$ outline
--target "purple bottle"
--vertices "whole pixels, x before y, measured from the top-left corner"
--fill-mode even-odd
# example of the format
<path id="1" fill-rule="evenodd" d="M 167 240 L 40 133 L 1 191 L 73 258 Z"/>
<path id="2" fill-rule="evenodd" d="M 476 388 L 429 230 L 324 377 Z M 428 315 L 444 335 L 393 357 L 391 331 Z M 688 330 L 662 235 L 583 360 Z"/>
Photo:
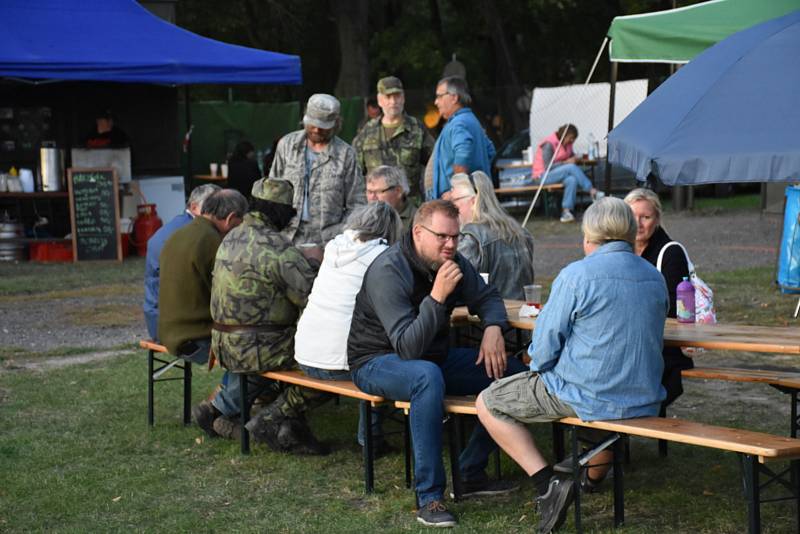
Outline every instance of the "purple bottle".
<path id="1" fill-rule="evenodd" d="M 680 323 L 695 323 L 695 291 L 694 287 L 687 277 L 683 277 L 683 281 L 678 284 L 676 291 L 677 295 L 676 299 L 677 319 Z"/>

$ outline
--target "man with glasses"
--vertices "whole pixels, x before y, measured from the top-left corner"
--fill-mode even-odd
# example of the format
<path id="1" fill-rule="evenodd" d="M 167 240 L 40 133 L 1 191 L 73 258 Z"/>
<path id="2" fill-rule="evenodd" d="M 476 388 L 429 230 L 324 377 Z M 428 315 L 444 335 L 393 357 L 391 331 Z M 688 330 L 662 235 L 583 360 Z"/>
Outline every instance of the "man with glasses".
<path id="1" fill-rule="evenodd" d="M 416 211 L 416 206 L 407 196 L 409 192 L 409 186 L 403 169 L 386 165 L 382 165 L 375 168 L 366 175 L 366 191 L 368 203 L 381 201 L 387 203 L 397 212 L 401 219 L 404 232 L 410 228 Z"/>
<path id="2" fill-rule="evenodd" d="M 491 176 L 491 163 L 496 153 L 494 146 L 485 133 L 477 118 L 469 107 L 472 101 L 466 81 L 456 75 L 441 79 L 436 87 L 435 102 L 441 116 L 447 120 L 434 148 L 431 183 L 426 183 L 426 199 L 447 198 L 447 194 L 450 190 L 450 177 L 457 173 L 469 173 L 480 170 Z"/>
<path id="3" fill-rule="evenodd" d="M 420 506 L 417 516 L 418 521 L 428 526 L 446 527 L 456 525 L 456 520 L 443 503 L 446 478 L 441 456 L 443 407 L 444 396 L 478 394 L 494 380 L 524 370 L 524 365 L 515 359 L 507 360 L 502 332 L 507 320 L 504 304 L 496 289 L 485 284 L 479 274 L 457 251 L 459 233 L 458 210 L 450 201 L 434 200 L 420 205 L 410 232 L 374 260 L 367 271 L 357 297 L 348 340 L 348 361 L 354 383 L 364 391 L 391 399 L 411 401 L 410 422 L 414 455 L 416 490 Z M 476 425 L 468 445 L 459 458 L 461 476 L 464 481 L 464 497 L 507 493 L 517 488 L 505 482 L 488 480 L 485 472 L 488 456 L 496 446 L 481 425 Z M 484 331 L 480 348 L 455 348 L 449 346 L 449 322 L 453 308 L 462 303 L 480 317 Z"/>
<path id="4" fill-rule="evenodd" d="M 406 193 L 413 197 L 415 204 L 419 205 L 419 200 L 423 195 L 421 180 L 422 171 L 431 155 L 434 143 L 433 139 L 424 127 L 421 121 L 404 112 L 405 99 L 403 85 L 400 79 L 391 75 L 379 80 L 377 84 L 377 103 L 380 107 L 381 114 L 365 124 L 353 141 L 353 146 L 356 152 L 358 164 L 364 174 L 370 173 L 379 166 L 388 165 L 402 168 L 406 174 L 410 190 L 406 186 Z"/>

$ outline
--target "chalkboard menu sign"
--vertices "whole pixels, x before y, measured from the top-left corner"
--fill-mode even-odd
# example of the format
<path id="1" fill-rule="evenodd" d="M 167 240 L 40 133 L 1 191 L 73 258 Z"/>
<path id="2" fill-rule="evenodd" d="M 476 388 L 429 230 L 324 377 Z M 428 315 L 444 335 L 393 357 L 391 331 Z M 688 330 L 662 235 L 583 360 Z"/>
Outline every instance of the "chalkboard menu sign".
<path id="1" fill-rule="evenodd" d="M 68 169 L 68 184 L 71 218 L 73 253 L 74 261 L 87 260 L 122 260 L 121 244 L 118 224 L 119 214 L 118 181 L 115 169 Z"/>

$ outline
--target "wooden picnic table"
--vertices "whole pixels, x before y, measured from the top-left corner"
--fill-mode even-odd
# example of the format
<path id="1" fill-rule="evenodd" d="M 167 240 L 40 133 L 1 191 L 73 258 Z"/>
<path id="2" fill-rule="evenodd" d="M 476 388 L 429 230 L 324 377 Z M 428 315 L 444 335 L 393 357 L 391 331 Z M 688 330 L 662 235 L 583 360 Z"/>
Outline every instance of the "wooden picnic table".
<path id="1" fill-rule="evenodd" d="M 800 329 L 793 327 L 774 327 L 731 324 L 682 324 L 673 319 L 667 319 L 664 330 L 664 344 L 668 346 L 705 348 L 711 350 L 726 350 L 800 355 Z M 514 300 L 505 300 L 510 326 L 522 330 L 535 330 L 535 318 L 519 318 L 519 309 L 525 302 Z M 478 320 L 469 318 L 466 307 L 454 309 L 452 320 L 455 325 L 464 325 Z"/>

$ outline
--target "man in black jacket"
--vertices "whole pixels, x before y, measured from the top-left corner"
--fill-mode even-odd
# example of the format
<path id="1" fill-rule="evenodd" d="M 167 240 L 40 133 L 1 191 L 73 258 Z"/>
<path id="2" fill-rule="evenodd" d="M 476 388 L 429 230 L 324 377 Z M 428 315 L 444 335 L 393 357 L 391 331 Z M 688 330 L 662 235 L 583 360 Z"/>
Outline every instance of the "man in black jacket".
<path id="1" fill-rule="evenodd" d="M 449 201 L 435 200 L 422 205 L 415 216 L 412 228 L 401 240 L 376 258 L 367 271 L 356 301 L 348 343 L 348 359 L 354 383 L 364 391 L 391 399 L 411 401 L 410 422 L 414 452 L 416 489 L 419 501 L 418 521 L 429 526 L 455 526 L 456 520 L 443 504 L 445 475 L 441 454 L 443 399 L 445 394 L 458 395 L 478 394 L 495 379 L 525 370 L 525 365 L 514 359 L 507 361 L 502 329 L 507 326 L 505 307 L 496 289 L 486 285 L 471 265 L 456 252 L 459 235 L 458 209 Z M 496 446 L 482 426 L 478 424 L 459 461 L 464 485 L 464 496 L 506 493 L 515 488 L 509 484 L 489 481 L 485 473 L 488 456 Z M 480 349 L 449 348 L 449 324 L 452 308 L 463 304 L 482 319 L 484 331 Z"/>

